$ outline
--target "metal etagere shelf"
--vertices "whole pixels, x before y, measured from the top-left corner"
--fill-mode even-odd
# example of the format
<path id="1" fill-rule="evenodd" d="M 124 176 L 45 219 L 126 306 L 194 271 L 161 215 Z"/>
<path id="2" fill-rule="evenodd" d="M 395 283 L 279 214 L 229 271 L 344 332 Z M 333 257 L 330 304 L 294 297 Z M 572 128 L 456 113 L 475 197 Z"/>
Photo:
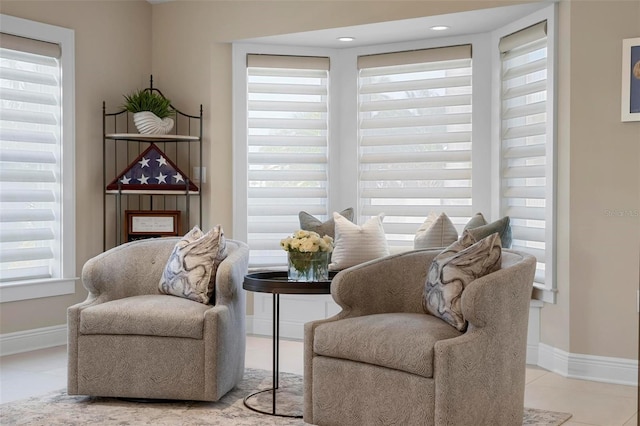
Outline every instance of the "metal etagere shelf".
<path id="1" fill-rule="evenodd" d="M 171 105 L 175 113 L 174 126 L 169 135 L 149 135 L 137 133 L 131 113 L 123 109 L 116 112 L 107 112 L 107 105 L 103 100 L 103 250 L 111 248 L 129 240 L 125 215 L 129 211 L 162 213 L 171 211 L 178 219 L 176 233 L 183 233 L 202 222 L 202 185 L 204 181 L 202 162 L 203 108 L 200 104 L 199 115 L 190 115 Z M 161 150 L 168 159 L 184 173 L 184 187 L 169 190 L 152 188 L 139 190 L 127 190 L 118 182 L 116 188 L 106 189 L 122 172 L 152 144 Z M 154 91 L 164 96 L 158 89 L 153 87 L 153 77 L 151 76 L 150 85 L 146 90 Z"/>

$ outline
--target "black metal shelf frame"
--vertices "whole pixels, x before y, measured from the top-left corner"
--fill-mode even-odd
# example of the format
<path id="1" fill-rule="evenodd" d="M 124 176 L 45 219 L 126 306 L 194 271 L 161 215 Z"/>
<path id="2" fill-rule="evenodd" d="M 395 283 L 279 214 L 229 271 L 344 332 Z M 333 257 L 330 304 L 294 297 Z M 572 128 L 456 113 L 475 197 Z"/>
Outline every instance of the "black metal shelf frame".
<path id="1" fill-rule="evenodd" d="M 103 250 L 121 244 L 124 236 L 123 227 L 125 210 L 183 210 L 182 228 L 185 232 L 195 225 L 201 225 L 203 220 L 202 186 L 204 179 L 203 164 L 203 108 L 200 104 L 199 115 L 188 114 L 171 105 L 175 113 L 174 126 L 169 135 L 145 135 L 136 133 L 131 114 L 124 109 L 114 112 L 107 112 L 106 102 L 103 103 Z M 187 173 L 185 177 L 185 192 L 180 194 L 151 191 L 147 193 L 136 191 L 135 193 L 122 190 L 118 184 L 118 191 L 106 191 L 107 185 L 152 143 L 159 147 L 180 169 Z M 198 180 L 199 192 L 189 191 L 189 176 L 195 167 L 199 168 Z M 144 90 L 154 91 L 164 96 L 160 90 L 153 87 L 153 76 L 150 76 L 150 86 Z M 192 202 L 198 204 L 192 209 Z"/>

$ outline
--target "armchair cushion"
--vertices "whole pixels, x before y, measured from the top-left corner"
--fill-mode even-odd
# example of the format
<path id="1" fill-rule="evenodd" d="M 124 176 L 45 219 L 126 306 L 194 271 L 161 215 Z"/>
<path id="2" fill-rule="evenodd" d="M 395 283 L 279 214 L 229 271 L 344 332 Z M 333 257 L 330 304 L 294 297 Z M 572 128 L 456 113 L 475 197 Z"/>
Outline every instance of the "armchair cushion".
<path id="1" fill-rule="evenodd" d="M 80 313 L 80 333 L 84 335 L 137 335 L 175 337 L 198 339 L 203 339 L 203 320 L 205 312 L 212 307 L 181 298 L 165 295 L 140 295 L 106 302 L 85 308 Z"/>
<path id="2" fill-rule="evenodd" d="M 447 255 L 447 250 L 433 260 L 429 269 L 423 295 L 423 306 L 426 311 L 450 324 L 460 331 L 465 331 L 467 323 L 463 315 L 461 304 L 462 295 L 466 286 L 476 279 L 500 269 L 501 261 L 501 242 L 498 233 L 494 234 L 453 255 Z"/>
<path id="3" fill-rule="evenodd" d="M 458 336 L 462 333 L 434 316 L 418 313 L 385 313 L 348 318 L 319 325 L 316 329 L 313 350 L 318 355 L 349 360 L 390 368 L 429 378 L 433 376 L 433 364 L 434 346 L 437 341 Z"/>
<path id="4" fill-rule="evenodd" d="M 205 234 L 196 226 L 180 240 L 176 244 L 168 260 L 159 285 L 160 292 L 166 294 L 182 297 L 205 304 L 209 303 L 214 293 L 216 272 L 218 266 L 227 255 L 226 244 L 222 228 L 218 225 Z"/>

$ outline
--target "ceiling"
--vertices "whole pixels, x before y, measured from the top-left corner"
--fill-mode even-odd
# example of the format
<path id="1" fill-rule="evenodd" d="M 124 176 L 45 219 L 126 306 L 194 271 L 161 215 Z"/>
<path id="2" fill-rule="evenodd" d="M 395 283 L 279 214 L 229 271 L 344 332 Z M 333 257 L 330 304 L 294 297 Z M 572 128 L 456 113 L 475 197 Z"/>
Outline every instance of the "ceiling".
<path id="1" fill-rule="evenodd" d="M 449 14 L 378 23 L 280 35 L 238 40 L 243 42 L 265 44 L 305 46 L 310 47 L 343 48 L 400 42 L 415 40 L 471 34 L 488 32 L 505 25 L 549 5 L 547 1 L 501 7 Z M 437 25 L 444 25 L 450 27 L 447 31 L 434 31 L 429 28 Z M 354 37 L 355 41 L 347 42 L 341 42 L 336 39 L 344 36 Z"/>

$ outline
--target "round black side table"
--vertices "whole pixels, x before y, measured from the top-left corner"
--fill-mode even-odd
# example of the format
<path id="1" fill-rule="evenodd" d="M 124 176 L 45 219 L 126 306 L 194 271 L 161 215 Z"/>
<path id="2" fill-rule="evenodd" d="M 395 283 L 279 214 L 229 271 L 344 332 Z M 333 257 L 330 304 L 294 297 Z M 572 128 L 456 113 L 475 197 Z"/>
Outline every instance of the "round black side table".
<path id="1" fill-rule="evenodd" d="M 297 415 L 278 413 L 276 409 L 277 403 L 276 391 L 279 389 L 279 306 L 280 302 L 279 298 L 280 294 L 303 294 L 307 295 L 322 294 L 330 294 L 330 289 L 331 281 L 335 273 L 330 273 L 328 280 L 315 282 L 301 282 L 288 280 L 286 271 L 268 271 L 251 273 L 246 275 L 243 283 L 243 288 L 248 291 L 267 293 L 273 294 L 273 309 L 272 318 L 273 324 L 272 339 L 273 359 L 272 363 L 273 387 L 271 388 L 254 392 L 248 395 L 244 399 L 244 405 L 248 408 L 258 413 L 281 417 L 296 418 L 302 418 L 302 415 Z M 249 403 L 249 399 L 255 396 L 267 392 L 272 392 L 272 411 L 267 411 L 252 407 Z"/>

